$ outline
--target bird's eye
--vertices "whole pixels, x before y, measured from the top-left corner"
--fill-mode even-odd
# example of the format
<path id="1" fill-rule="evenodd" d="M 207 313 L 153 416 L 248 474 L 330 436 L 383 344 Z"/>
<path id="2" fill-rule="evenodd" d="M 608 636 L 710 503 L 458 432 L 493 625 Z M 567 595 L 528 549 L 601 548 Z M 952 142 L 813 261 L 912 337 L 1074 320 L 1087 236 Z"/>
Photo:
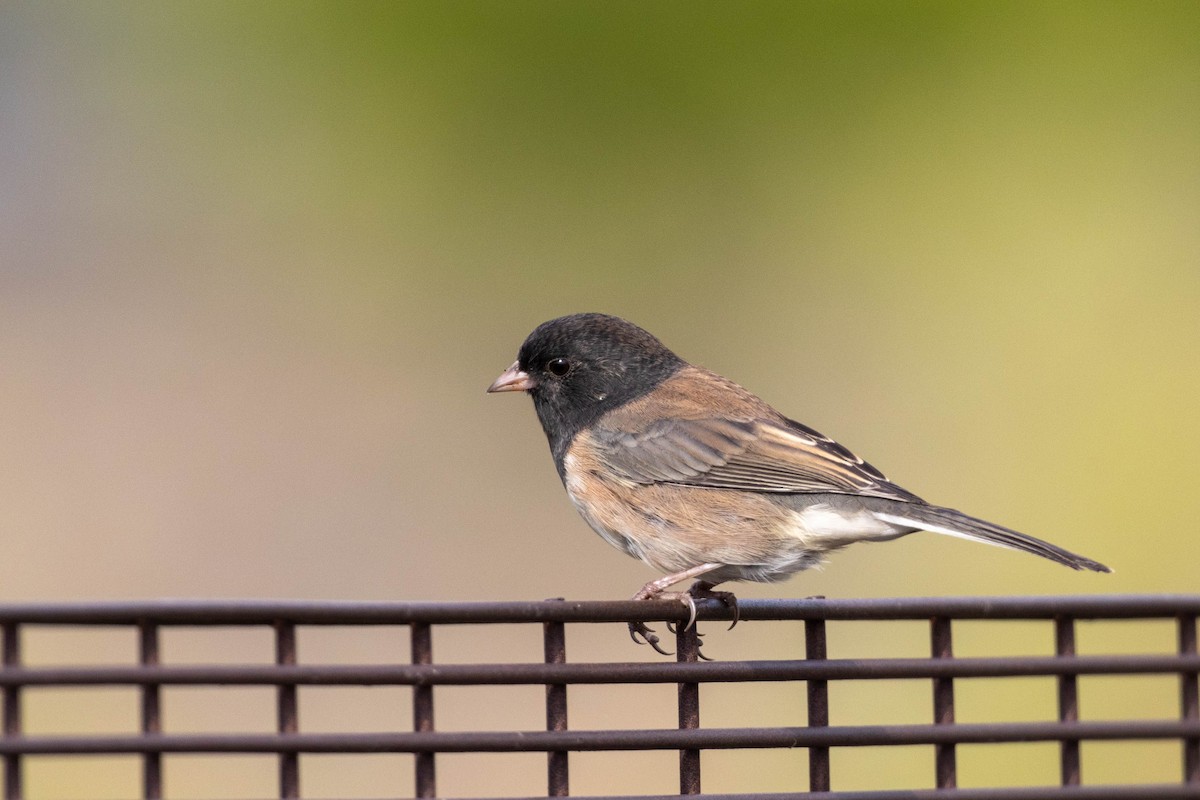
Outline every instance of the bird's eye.
<path id="1" fill-rule="evenodd" d="M 570 368 L 570 364 L 566 359 L 560 358 L 551 359 L 547 364 L 547 369 L 554 375 L 560 377 L 566 375 Z"/>

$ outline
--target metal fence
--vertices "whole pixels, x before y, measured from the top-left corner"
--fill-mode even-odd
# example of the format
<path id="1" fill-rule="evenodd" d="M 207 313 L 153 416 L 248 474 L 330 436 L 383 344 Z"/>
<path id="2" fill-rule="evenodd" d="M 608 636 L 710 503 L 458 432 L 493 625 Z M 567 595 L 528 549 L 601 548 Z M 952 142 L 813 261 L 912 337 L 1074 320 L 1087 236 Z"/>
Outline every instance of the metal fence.
<path id="1" fill-rule="evenodd" d="M 1200 596 L 1059 597 L 743 600 L 739 608 L 742 621 L 765 621 L 802 643 L 804 657 L 784 660 L 700 660 L 695 629 L 675 634 L 675 661 L 574 663 L 567 659 L 566 630 L 575 625 L 682 619 L 682 609 L 674 602 L 353 603 L 349 602 L 172 601 L 1 605 L 3 729 L 0 745 L 6 800 L 23 798 L 23 769 L 30 760 L 51 756 L 123 754 L 141 759 L 143 798 L 163 798 L 163 758 L 181 754 L 268 754 L 278 760 L 278 797 L 301 798 L 300 762 L 307 754 L 392 753 L 412 754 L 414 783 L 408 795 L 398 786 L 396 796 L 435 797 L 439 754 L 539 752 L 546 755 L 546 797 L 567 796 L 572 754 L 588 751 L 678 751 L 680 794 L 699 794 L 706 751 L 797 747 L 807 751 L 808 785 L 789 793 L 722 796 L 848 800 L 979 800 L 1200 798 L 1200 665 L 1196 635 Z M 31 691 L 80 686 L 133 686 L 139 694 L 140 731 L 123 735 L 30 735 L 22 732 L 22 703 Z M 176 686 L 274 686 L 277 723 L 275 733 L 164 734 L 161 692 Z M 330 733 L 305 732 L 300 725 L 298 686 L 411 686 L 412 730 Z M 435 696 L 440 686 L 529 685 L 545 687 L 545 730 L 440 732 L 435 725 Z M 663 684 L 678 687 L 678 726 L 666 729 L 574 730 L 568 726 L 568 687 L 584 684 Z M 701 687 L 712 683 L 804 683 L 808 717 L 788 727 L 705 728 L 701 723 Z M 960 724 L 955 719 L 956 681 L 1040 675 L 1057 683 L 1057 720 Z M 958 745 L 1046 742 L 1059 744 L 1060 780 L 1044 787 L 957 788 Z M 932 699 L 928 724 L 837 726 L 829 698 L 831 681 L 927 680 Z M 1079 711 L 1079 679 L 1096 676 L 1166 675 L 1179 679 L 1179 715 L 1163 719 L 1082 719 Z M 137 663 L 94 666 L 22 666 L 22 634 L 49 626 L 76 630 L 114 626 L 137 631 Z M 275 664 L 175 665 L 160 660 L 160 633 L 167 629 L 199 626 L 249 626 L 273 630 Z M 372 665 L 299 663 L 296 630 L 311 626 L 398 626 L 411 642 L 411 663 Z M 1089 785 L 1081 780 L 1081 743 L 1105 741 L 1174 741 L 1179 748 L 1178 781 L 1148 785 Z M 540 624 L 544 645 L 543 663 L 437 663 L 432 634 L 443 625 Z M 839 777 L 830 767 L 831 749 L 914 746 L 909 753 L 931 752 L 932 788 L 838 791 Z M 839 659 L 827 651 L 827 626 L 860 620 L 927 622 L 929 657 Z M 954 633 L 957 620 L 1036 620 L 1044 623 L 1055 644 L 1052 656 L 954 657 Z M 1176 626 L 1176 645 L 1168 652 L 1140 654 L 1076 654 L 1078 621 L 1160 619 Z M 730 611 L 714 600 L 699 604 L 700 621 L 730 619 Z"/>

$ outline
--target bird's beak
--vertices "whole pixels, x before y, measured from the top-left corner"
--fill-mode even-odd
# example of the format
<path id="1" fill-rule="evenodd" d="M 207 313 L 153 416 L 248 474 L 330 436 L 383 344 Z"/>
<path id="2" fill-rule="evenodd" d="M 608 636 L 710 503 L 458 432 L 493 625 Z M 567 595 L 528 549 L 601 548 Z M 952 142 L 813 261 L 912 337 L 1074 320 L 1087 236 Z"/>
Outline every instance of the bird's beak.
<path id="1" fill-rule="evenodd" d="M 496 379 L 487 389 L 487 393 L 519 391 L 530 391 L 536 384 L 528 373 L 520 370 L 518 362 L 514 362 L 511 366 Z"/>

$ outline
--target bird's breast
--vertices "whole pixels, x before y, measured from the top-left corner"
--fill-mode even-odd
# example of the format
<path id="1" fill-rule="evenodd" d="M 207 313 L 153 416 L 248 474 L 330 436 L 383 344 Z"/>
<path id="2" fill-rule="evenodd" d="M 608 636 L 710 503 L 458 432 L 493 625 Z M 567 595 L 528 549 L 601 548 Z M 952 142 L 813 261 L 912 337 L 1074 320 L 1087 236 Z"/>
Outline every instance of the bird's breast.
<path id="1" fill-rule="evenodd" d="M 604 479 L 596 474 L 594 466 L 569 451 L 563 459 L 563 480 L 568 496 L 578 512 L 589 525 L 594 530 L 611 545 L 635 558 L 644 558 L 642 551 L 637 545 L 639 526 L 627 504 L 621 502 Z"/>

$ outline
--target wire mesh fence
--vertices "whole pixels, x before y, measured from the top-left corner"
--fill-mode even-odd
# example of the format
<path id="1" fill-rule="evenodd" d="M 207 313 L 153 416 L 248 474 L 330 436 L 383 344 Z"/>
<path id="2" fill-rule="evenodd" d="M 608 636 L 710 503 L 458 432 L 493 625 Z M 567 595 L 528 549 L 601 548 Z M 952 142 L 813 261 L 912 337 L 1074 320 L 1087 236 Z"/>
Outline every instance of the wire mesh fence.
<path id="1" fill-rule="evenodd" d="M 1200 702 L 1197 630 L 1200 596 L 1067 596 L 1018 598 L 919 598 L 859 600 L 743 600 L 739 610 L 741 621 L 769 623 L 775 635 L 795 644 L 795 658 L 703 660 L 695 628 L 675 632 L 675 661 L 572 661 L 568 657 L 568 631 L 574 626 L 685 619 L 681 605 L 671 602 L 357 603 L 353 602 L 169 601 L 114 603 L 0 605 L 3 793 L 5 800 L 27 797 L 26 767 L 46 758 L 123 757 L 139 760 L 141 798 L 168 798 L 164 760 L 205 754 L 226 759 L 253 754 L 276 760 L 278 798 L 302 798 L 301 761 L 326 754 L 402 754 L 411 760 L 411 783 L 395 787 L 392 797 L 439 797 L 438 773 L 446 758 L 466 754 L 537 754 L 546 798 L 570 794 L 572 762 L 587 753 L 677 752 L 679 794 L 700 794 L 706 760 L 716 754 L 778 748 L 807 761 L 807 783 L 787 793 L 745 793 L 738 797 L 850 800 L 1030 800 L 1034 798 L 1200 798 Z M 25 730 L 22 707 L 34 696 L 73 687 L 124 687 L 137 693 L 138 720 L 132 731 L 46 734 Z M 162 692 L 198 687 L 264 687 L 273 692 L 273 724 L 264 732 L 171 732 Z M 305 729 L 300 690 L 305 687 L 402 687 L 410 694 L 411 714 L 404 729 L 319 732 Z M 451 686 L 544 688 L 544 727 L 507 730 L 442 730 L 437 723 L 437 696 Z M 572 686 L 658 685 L 674 690 L 678 724 L 671 727 L 571 728 Z M 1041 677 L 1055 684 L 1056 713 L 1049 719 L 973 722 L 956 721 L 956 692 L 965 682 Z M 1057 775 L 1038 786 L 1002 785 L 958 789 L 961 748 L 1034 742 L 1057 745 Z M 703 691 L 721 684 L 774 686 L 806 697 L 804 716 L 784 726 L 703 726 Z M 1095 676 L 1126 679 L 1150 674 L 1178 681 L 1178 714 L 1167 718 L 1132 714 L 1122 718 L 1090 718 L 1081 713 L 1080 682 Z M 207 628 L 269 630 L 274 663 L 168 664 L 161 656 L 161 639 L 169 630 Z M 91 629 L 123 629 L 136 635 L 136 658 L 126 664 L 30 665 L 22 655 L 25 637 L 44 629 L 62 629 L 72 636 Z M 405 663 L 307 663 L 298 656 L 298 630 L 329 627 L 394 629 L 409 642 Z M 542 661 L 503 664 L 479 657 L 468 663 L 443 663 L 435 658 L 435 634 L 445 627 L 468 625 L 504 632 L 515 626 L 540 627 Z M 837 724 L 839 709 L 830 692 L 841 683 L 905 680 L 905 690 L 930 697 L 927 723 Z M 1146 784 L 1111 779 L 1089 783 L 1085 748 L 1096 742 L 1161 742 L 1178 748 L 1176 779 Z M 841 658 L 829 647 L 831 627 L 863 621 L 928 625 L 928 656 Z M 838 751 L 856 748 L 904 749 L 907 758 L 929 763 L 926 786 L 849 789 L 834 765 Z M 1050 655 L 955 656 L 955 626 L 975 620 L 1036 622 L 1054 643 Z M 1174 627 L 1173 647 L 1149 653 L 1078 653 L 1076 634 L 1080 624 L 1111 620 L 1162 621 Z M 699 603 L 699 620 L 729 620 L 732 612 L 715 600 Z M 1130 692 L 1135 707 L 1137 689 L 1112 686 L 1108 692 Z M 509 796 L 499 784 L 492 795 Z M 632 651 L 613 647 L 615 657 Z"/>

